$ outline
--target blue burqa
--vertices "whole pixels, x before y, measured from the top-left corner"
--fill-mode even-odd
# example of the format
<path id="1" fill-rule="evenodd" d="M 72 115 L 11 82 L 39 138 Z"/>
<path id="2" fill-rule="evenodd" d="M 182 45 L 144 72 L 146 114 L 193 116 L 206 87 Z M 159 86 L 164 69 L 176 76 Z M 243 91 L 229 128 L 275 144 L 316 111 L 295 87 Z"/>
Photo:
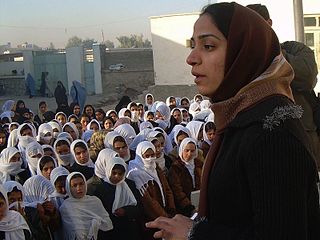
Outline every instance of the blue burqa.
<path id="1" fill-rule="evenodd" d="M 26 85 L 27 91 L 30 96 L 35 96 L 35 81 L 33 77 L 32 77 L 30 73 L 28 73 L 27 76 L 26 81 Z"/>
<path id="2" fill-rule="evenodd" d="M 70 90 L 70 96 L 71 96 L 74 103 L 78 103 L 80 107 L 80 110 L 82 113 L 85 105 L 87 93 L 85 87 L 78 81 L 76 80 L 72 82 L 72 86 Z"/>

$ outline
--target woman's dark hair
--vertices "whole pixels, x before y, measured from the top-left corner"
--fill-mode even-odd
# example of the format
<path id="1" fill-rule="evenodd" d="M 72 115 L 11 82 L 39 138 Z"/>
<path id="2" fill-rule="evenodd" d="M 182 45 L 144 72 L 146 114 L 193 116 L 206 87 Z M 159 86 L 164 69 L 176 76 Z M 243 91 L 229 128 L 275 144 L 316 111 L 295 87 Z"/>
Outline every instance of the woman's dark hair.
<path id="1" fill-rule="evenodd" d="M 130 115 L 130 117 L 132 117 L 131 112 L 128 108 L 127 110 L 125 110 L 124 114 L 129 113 Z"/>
<path id="2" fill-rule="evenodd" d="M 20 133 L 20 134 L 24 131 L 30 129 L 32 131 L 31 127 L 29 125 L 25 125 L 21 128 Z"/>
<path id="3" fill-rule="evenodd" d="M 108 117 L 105 117 L 103 121 L 103 126 L 105 122 L 105 121 L 110 120 L 114 126 L 115 123 L 112 117 L 106 116 Z"/>
<path id="4" fill-rule="evenodd" d="M 186 135 L 188 138 L 189 136 L 185 131 L 181 130 L 180 130 L 176 136 L 177 137 L 181 135 Z"/>
<path id="5" fill-rule="evenodd" d="M 56 143 L 56 147 L 58 147 L 64 145 L 68 145 L 70 148 L 70 144 L 65 140 L 60 140 Z"/>
<path id="6" fill-rule="evenodd" d="M 84 117 L 88 118 L 90 121 L 90 117 L 84 112 L 80 117 L 79 119 L 83 118 Z"/>
<path id="7" fill-rule="evenodd" d="M 154 113 L 150 111 L 149 113 L 148 111 L 147 118 L 150 114 L 151 115 L 154 117 L 155 116 Z"/>
<path id="8" fill-rule="evenodd" d="M 93 111 L 93 116 L 95 112 L 95 111 L 94 107 L 90 104 L 86 104 L 88 105 L 85 105 L 83 112 L 84 113 L 86 113 L 86 109 L 89 107 L 91 107 Z"/>
<path id="9" fill-rule="evenodd" d="M 60 176 L 56 179 L 56 180 L 54 184 L 56 185 L 57 182 L 65 182 L 67 177 L 67 175 L 62 175 Z"/>
<path id="10" fill-rule="evenodd" d="M 15 186 L 16 187 L 13 187 L 12 191 L 8 192 L 7 193 L 8 198 L 10 193 L 11 194 L 13 192 L 18 192 L 22 194 L 22 191 L 20 190 Z"/>
<path id="11" fill-rule="evenodd" d="M 77 178 L 81 178 L 85 181 L 83 182 L 86 182 L 82 175 L 78 173 L 74 174 L 71 178 L 70 181 L 73 179 Z"/>
<path id="12" fill-rule="evenodd" d="M 234 3 L 217 3 L 219 4 L 214 4 L 206 6 L 202 9 L 200 16 L 207 14 L 210 16 L 213 22 L 218 28 L 225 37 L 227 40 L 228 38 L 229 30 L 234 10 Z M 228 7 L 229 11 L 225 11 Z"/>
<path id="13" fill-rule="evenodd" d="M 39 104 L 39 108 L 43 105 L 47 105 L 45 101 L 40 101 Z"/>
<path id="14" fill-rule="evenodd" d="M 212 129 L 215 131 L 216 131 L 216 127 L 215 123 L 211 122 L 207 122 L 209 123 L 205 124 L 205 132 L 207 132 Z"/>
<path id="15" fill-rule="evenodd" d="M 113 141 L 113 145 L 115 142 L 122 142 L 126 144 L 127 145 L 126 141 L 125 140 L 122 136 L 116 136 Z"/>
<path id="16" fill-rule="evenodd" d="M 38 161 L 40 161 L 39 166 L 40 166 L 40 170 L 42 171 L 44 166 L 48 163 L 51 162 L 55 165 L 54 159 L 50 156 L 44 156 Z"/>
<path id="17" fill-rule="evenodd" d="M 113 170 L 119 170 L 123 172 L 125 172 L 125 169 L 123 165 L 119 164 L 115 164 L 112 169 Z"/>
<path id="18" fill-rule="evenodd" d="M 94 111 L 96 112 L 94 113 L 99 112 L 105 116 L 105 111 L 102 109 L 100 108 Z"/>
<path id="19" fill-rule="evenodd" d="M 79 143 L 76 143 L 73 149 L 74 149 L 78 147 L 79 147 L 83 149 L 88 150 L 87 146 L 82 142 L 77 142 Z"/>

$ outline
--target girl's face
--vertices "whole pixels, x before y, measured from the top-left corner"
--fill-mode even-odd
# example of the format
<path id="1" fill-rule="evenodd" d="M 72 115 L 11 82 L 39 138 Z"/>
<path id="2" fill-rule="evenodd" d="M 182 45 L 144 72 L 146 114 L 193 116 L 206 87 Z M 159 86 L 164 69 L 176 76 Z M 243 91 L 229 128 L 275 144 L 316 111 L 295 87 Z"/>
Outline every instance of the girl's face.
<path id="1" fill-rule="evenodd" d="M 170 106 L 176 106 L 176 99 L 172 97 L 169 99 Z"/>
<path id="2" fill-rule="evenodd" d="M 86 129 L 86 125 L 87 126 L 89 122 L 89 118 L 87 117 L 82 117 L 80 121 L 82 126 L 82 129 Z"/>
<path id="3" fill-rule="evenodd" d="M 194 143 L 188 143 L 185 147 L 182 152 L 182 156 L 184 161 L 190 161 L 194 156 L 195 155 L 196 147 Z"/>
<path id="4" fill-rule="evenodd" d="M 181 106 L 186 109 L 190 108 L 189 107 L 189 102 L 185 99 L 181 101 Z"/>
<path id="5" fill-rule="evenodd" d="M 21 191 L 13 191 L 9 193 L 8 194 L 8 199 L 9 205 L 15 202 L 22 202 L 22 195 Z"/>
<path id="6" fill-rule="evenodd" d="M 103 113 L 98 111 L 96 113 L 95 111 L 95 116 L 98 121 L 102 121 L 104 117 Z"/>
<path id="7" fill-rule="evenodd" d="M 90 129 L 94 131 L 95 132 L 99 131 L 99 125 L 98 127 L 97 123 L 93 122 L 90 124 Z"/>
<path id="8" fill-rule="evenodd" d="M 76 133 L 72 127 L 68 126 L 67 125 L 64 129 L 64 132 L 66 132 L 70 134 L 74 141 L 75 140 L 77 139 L 77 137 Z"/>
<path id="9" fill-rule="evenodd" d="M 47 110 L 47 105 L 46 104 L 42 104 L 39 108 L 39 109 L 41 113 L 45 113 Z"/>
<path id="10" fill-rule="evenodd" d="M 111 176 L 109 178 L 110 182 L 114 184 L 116 184 L 123 180 L 125 172 L 122 170 L 118 168 L 114 168 L 116 169 L 112 169 L 111 174 Z"/>
<path id="11" fill-rule="evenodd" d="M 78 105 L 74 106 L 73 112 L 75 115 L 79 115 L 80 113 L 80 107 L 81 106 Z"/>
<path id="12" fill-rule="evenodd" d="M 107 119 L 104 123 L 104 128 L 107 129 L 112 129 L 113 128 L 113 124 L 111 120 L 109 119 Z"/>
<path id="13" fill-rule="evenodd" d="M 215 134 L 215 133 L 214 129 L 209 129 L 206 133 L 209 140 L 211 143 L 213 141 Z"/>
<path id="14" fill-rule="evenodd" d="M 127 157 L 128 151 L 127 153 L 128 148 L 127 144 L 121 141 L 117 141 L 115 142 L 114 142 L 113 146 L 114 150 L 118 153 L 121 158 L 123 158 Z"/>
<path id="15" fill-rule="evenodd" d="M 130 110 L 126 110 L 128 111 L 125 111 L 124 116 L 126 116 L 130 118 L 131 118 L 131 114 Z"/>
<path id="16" fill-rule="evenodd" d="M 147 104 L 151 105 L 152 103 L 153 105 L 153 100 L 152 96 L 148 95 L 150 96 L 147 96 Z"/>
<path id="17" fill-rule="evenodd" d="M 152 113 L 147 115 L 147 120 L 149 121 L 153 121 L 154 119 L 154 115 Z"/>
<path id="18" fill-rule="evenodd" d="M 6 203 L 5 199 L 1 198 L 0 199 L 0 221 L 6 216 L 7 212 L 7 203 Z"/>
<path id="19" fill-rule="evenodd" d="M 89 116 L 93 116 L 94 112 L 92 108 L 93 107 L 88 107 L 85 109 L 85 113 Z"/>
<path id="20" fill-rule="evenodd" d="M 66 145 L 68 144 L 64 144 L 56 147 L 56 152 L 60 155 L 66 154 L 70 153 L 70 146 Z"/>
<path id="21" fill-rule="evenodd" d="M 88 162 L 89 160 L 89 153 L 87 149 L 80 147 L 75 147 L 74 150 L 76 159 L 82 164 L 84 164 Z"/>
<path id="22" fill-rule="evenodd" d="M 227 47 L 227 40 L 212 21 L 211 17 L 207 14 L 204 14 L 197 20 L 194 26 L 194 30 L 193 35 L 191 39 L 191 52 L 187 58 L 187 62 L 192 68 L 192 73 L 195 77 L 194 81 L 197 85 L 199 93 L 206 96 L 210 96 L 213 95 L 220 85 L 224 78 L 225 64 L 226 55 Z"/>
<path id="23" fill-rule="evenodd" d="M 183 134 L 180 134 L 177 136 L 177 140 L 179 146 L 183 140 L 184 139 L 188 137 L 186 134 L 182 133 Z"/>
<path id="24" fill-rule="evenodd" d="M 62 194 L 66 194 L 65 184 L 66 182 L 66 176 L 61 176 L 56 180 L 55 184 L 55 188 L 58 193 Z"/>
<path id="25" fill-rule="evenodd" d="M 159 111 L 156 111 L 156 119 L 164 120 L 164 118 Z"/>
<path id="26" fill-rule="evenodd" d="M 44 177 L 48 179 L 49 181 L 50 179 L 50 175 L 52 171 L 54 168 L 54 163 L 51 161 L 50 161 L 46 163 L 43 167 L 42 171 L 41 171 Z"/>
<path id="27" fill-rule="evenodd" d="M 64 115 L 61 114 L 57 116 L 57 119 L 61 124 L 62 127 L 66 122 L 66 119 Z"/>
<path id="28" fill-rule="evenodd" d="M 148 151 L 144 151 L 146 152 L 142 154 L 143 159 L 154 158 L 155 156 L 155 152 L 151 149 L 146 150 Z"/>
<path id="29" fill-rule="evenodd" d="M 85 188 L 86 190 L 84 179 L 81 177 L 76 177 L 72 179 L 71 179 L 70 183 L 70 187 L 71 193 L 73 197 L 79 199 L 85 196 L 86 195 Z"/>
<path id="30" fill-rule="evenodd" d="M 56 157 L 53 151 L 49 148 L 45 150 L 44 151 L 44 156 L 49 156 L 53 158 L 57 158 Z"/>
<path id="31" fill-rule="evenodd" d="M 178 124 L 182 122 L 182 115 L 180 111 L 179 110 L 175 110 L 173 113 L 173 116 L 176 120 Z"/>
<path id="32" fill-rule="evenodd" d="M 15 153 L 17 154 L 14 154 L 11 158 L 9 162 L 11 163 L 12 162 L 18 162 L 20 159 L 21 158 L 21 154 L 19 153 Z"/>
<path id="33" fill-rule="evenodd" d="M 117 113 L 116 115 L 114 112 L 113 112 L 112 111 L 109 115 L 114 121 L 115 123 L 118 119 Z"/>
<path id="34" fill-rule="evenodd" d="M 152 142 L 154 146 L 156 151 L 155 154 L 157 158 L 161 157 L 162 152 L 162 148 L 160 143 L 159 140 L 154 140 L 156 141 L 152 141 Z"/>

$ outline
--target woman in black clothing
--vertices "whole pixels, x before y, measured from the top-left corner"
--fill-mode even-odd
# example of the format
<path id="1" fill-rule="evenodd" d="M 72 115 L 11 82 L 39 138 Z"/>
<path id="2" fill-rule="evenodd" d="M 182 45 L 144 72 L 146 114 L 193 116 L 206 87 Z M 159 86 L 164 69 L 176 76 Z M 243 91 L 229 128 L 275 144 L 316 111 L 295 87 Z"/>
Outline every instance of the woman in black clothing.
<path id="1" fill-rule="evenodd" d="M 56 100 L 57 106 L 59 109 L 62 105 L 64 106 L 68 106 L 68 101 L 67 92 L 62 82 L 60 81 L 58 81 L 54 92 L 54 96 Z"/>
<path id="2" fill-rule="evenodd" d="M 160 218 L 147 225 L 162 229 L 154 235 L 168 240 L 173 239 L 234 239 L 313 240 L 320 239 L 320 218 L 319 197 L 317 186 L 319 179 L 313 155 L 310 150 L 310 144 L 300 120 L 302 113 L 301 108 L 294 104 L 290 83 L 295 75 L 292 68 L 282 54 L 277 36 L 265 20 L 253 11 L 234 3 L 220 3 L 207 6 L 200 15 L 194 26 L 194 31 L 191 41 L 191 52 L 186 61 L 191 67 L 199 92 L 211 99 L 217 130 L 214 142 L 211 146 L 203 168 L 199 207 L 199 218 L 194 222 L 188 218 L 177 216 L 172 219 Z"/>

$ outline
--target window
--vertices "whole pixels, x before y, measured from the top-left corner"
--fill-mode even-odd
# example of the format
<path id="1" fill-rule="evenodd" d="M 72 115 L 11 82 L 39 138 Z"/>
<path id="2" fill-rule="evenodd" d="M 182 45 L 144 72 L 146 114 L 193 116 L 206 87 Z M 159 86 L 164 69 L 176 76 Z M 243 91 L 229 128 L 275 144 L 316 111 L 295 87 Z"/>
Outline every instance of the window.
<path id="1" fill-rule="evenodd" d="M 306 45 L 310 47 L 314 47 L 314 33 L 305 33 Z"/>
<path id="2" fill-rule="evenodd" d="M 305 17 L 304 20 L 304 24 L 306 27 L 311 26 L 316 26 L 316 18 L 314 17 Z"/>

